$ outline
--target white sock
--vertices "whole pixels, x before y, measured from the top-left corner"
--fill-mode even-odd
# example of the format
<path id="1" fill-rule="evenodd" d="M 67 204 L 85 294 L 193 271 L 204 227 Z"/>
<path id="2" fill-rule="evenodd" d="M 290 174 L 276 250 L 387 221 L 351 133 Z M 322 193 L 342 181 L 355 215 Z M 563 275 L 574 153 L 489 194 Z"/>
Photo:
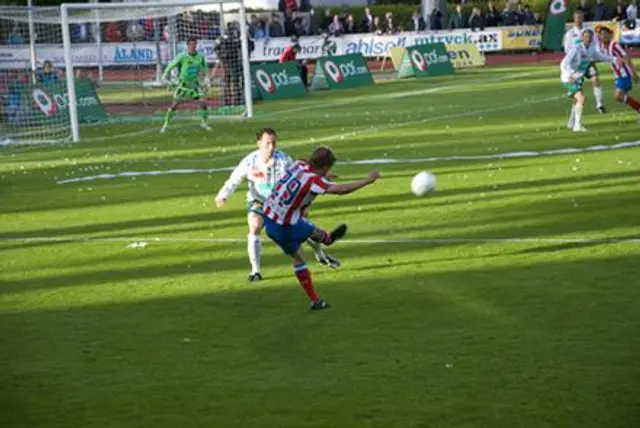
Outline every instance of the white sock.
<path id="1" fill-rule="evenodd" d="M 581 122 L 582 118 L 583 106 L 578 106 L 577 104 L 574 108 L 575 116 L 574 128 L 579 128 L 582 126 Z"/>
<path id="2" fill-rule="evenodd" d="M 318 257 L 323 258 L 325 257 L 324 252 L 322 246 L 322 244 L 316 242 L 308 238 L 307 242 L 312 248 L 314 252 Z"/>
<path id="3" fill-rule="evenodd" d="M 603 91 L 602 87 L 594 87 L 593 90 L 594 95 L 596 102 L 597 107 L 601 107 L 603 104 Z"/>
<path id="4" fill-rule="evenodd" d="M 252 271 L 251 273 L 260 273 L 261 249 L 261 241 L 259 235 L 248 234 L 248 253 Z"/>
<path id="5" fill-rule="evenodd" d="M 568 126 L 572 128 L 574 128 L 573 127 L 575 123 L 575 104 L 573 104 L 571 108 L 571 109 L 568 122 Z"/>

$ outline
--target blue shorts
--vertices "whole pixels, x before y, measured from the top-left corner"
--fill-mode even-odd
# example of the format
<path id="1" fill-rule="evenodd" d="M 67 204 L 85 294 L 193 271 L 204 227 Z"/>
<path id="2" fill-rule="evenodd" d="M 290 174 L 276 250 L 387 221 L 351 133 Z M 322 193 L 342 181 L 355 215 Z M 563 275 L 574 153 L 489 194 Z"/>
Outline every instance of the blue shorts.
<path id="1" fill-rule="evenodd" d="M 268 236 L 282 249 L 285 254 L 292 256 L 296 254 L 302 243 L 310 237 L 315 229 L 315 227 L 312 223 L 305 219 L 300 219 L 297 224 L 284 226 L 277 223 L 265 216 L 264 219 L 265 229 Z"/>
<path id="2" fill-rule="evenodd" d="M 622 91 L 626 92 L 630 92 L 632 89 L 632 81 L 631 77 L 621 77 L 615 79 L 615 88 Z"/>

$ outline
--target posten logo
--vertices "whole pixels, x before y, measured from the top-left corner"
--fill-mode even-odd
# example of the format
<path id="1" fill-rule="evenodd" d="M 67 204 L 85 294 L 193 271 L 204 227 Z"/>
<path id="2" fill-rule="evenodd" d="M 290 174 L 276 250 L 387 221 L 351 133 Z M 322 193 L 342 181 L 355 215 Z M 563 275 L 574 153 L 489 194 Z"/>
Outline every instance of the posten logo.
<path id="1" fill-rule="evenodd" d="M 565 11 L 566 13 L 568 0 L 554 0 L 550 3 L 549 8 L 549 12 L 553 15 L 562 15 Z"/>
<path id="2" fill-rule="evenodd" d="M 56 114 L 57 110 L 57 104 L 53 97 L 41 88 L 35 88 L 32 93 L 33 100 L 36 104 L 41 112 L 46 116 L 52 116 Z"/>
<path id="3" fill-rule="evenodd" d="M 275 92 L 276 88 L 275 82 L 272 78 L 266 71 L 262 69 L 258 69 L 255 73 L 256 80 L 262 89 L 269 93 Z"/>
<path id="4" fill-rule="evenodd" d="M 449 59 L 448 55 L 441 55 L 439 56 L 436 50 L 432 50 L 432 51 L 424 53 L 423 56 L 428 65 L 429 66 L 444 63 L 448 61 Z"/>
<path id="5" fill-rule="evenodd" d="M 337 83 L 341 83 L 344 79 L 344 75 L 339 66 L 335 62 L 328 60 L 322 65 L 325 71 L 330 79 Z"/>
<path id="6" fill-rule="evenodd" d="M 427 62 L 425 58 L 417 49 L 411 51 L 410 55 L 412 61 L 417 68 L 423 72 L 427 70 L 428 66 Z"/>

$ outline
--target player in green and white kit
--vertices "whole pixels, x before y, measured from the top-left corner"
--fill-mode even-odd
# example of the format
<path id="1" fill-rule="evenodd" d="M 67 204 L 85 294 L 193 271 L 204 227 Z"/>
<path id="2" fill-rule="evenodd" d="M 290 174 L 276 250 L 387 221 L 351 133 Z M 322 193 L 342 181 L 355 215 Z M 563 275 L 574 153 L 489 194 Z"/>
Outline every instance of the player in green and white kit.
<path id="1" fill-rule="evenodd" d="M 179 75 L 177 87 L 174 92 L 174 99 L 165 116 L 165 121 L 161 130 L 162 133 L 166 132 L 169 124 L 175 115 L 176 108 L 184 101 L 189 100 L 200 100 L 200 106 L 199 114 L 201 118 L 201 128 L 207 130 L 211 129 L 207 122 L 208 112 L 206 104 L 203 99 L 206 89 L 209 85 L 208 70 L 206 59 L 202 54 L 197 51 L 197 41 L 194 37 L 187 40 L 187 53 L 183 53 L 177 56 L 169 63 L 164 72 L 162 78 L 166 83 L 169 73 L 177 66 Z M 203 81 L 200 80 L 202 75 Z"/>
<path id="2" fill-rule="evenodd" d="M 582 87 L 583 81 L 589 70 L 595 62 L 621 63 L 622 60 L 601 52 L 594 44 L 594 32 L 590 29 L 586 29 L 582 31 L 582 37 L 581 41 L 575 44 L 571 50 L 563 59 L 560 64 L 561 76 L 561 81 L 573 103 L 571 110 L 567 127 L 575 132 L 586 132 L 586 128 L 582 127 L 582 116 L 584 104 L 586 98 Z"/>
<path id="3" fill-rule="evenodd" d="M 575 45 L 582 42 L 583 34 L 584 30 L 593 30 L 592 28 L 584 24 L 584 17 L 582 11 L 576 11 L 573 16 L 573 26 L 566 31 L 563 40 L 565 55 L 569 54 Z M 594 97 L 596 103 L 597 111 L 602 114 L 606 113 L 606 109 L 603 104 L 603 91 L 599 79 L 599 74 L 595 64 L 590 64 L 583 75 L 584 79 L 590 79 L 592 84 Z M 596 50 L 600 50 L 600 43 L 594 31 L 593 40 L 593 45 Z"/>

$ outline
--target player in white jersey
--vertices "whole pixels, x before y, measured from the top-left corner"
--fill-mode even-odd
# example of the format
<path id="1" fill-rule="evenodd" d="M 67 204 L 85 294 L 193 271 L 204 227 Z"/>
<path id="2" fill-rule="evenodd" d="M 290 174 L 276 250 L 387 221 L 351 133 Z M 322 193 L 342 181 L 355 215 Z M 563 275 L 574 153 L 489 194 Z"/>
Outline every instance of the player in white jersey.
<path id="1" fill-rule="evenodd" d="M 560 65 L 561 73 L 561 80 L 566 90 L 569 97 L 573 99 L 573 105 L 571 110 L 567 127 L 575 132 L 585 132 L 586 130 L 582 125 L 582 114 L 584 105 L 586 98 L 583 91 L 582 86 L 585 75 L 594 62 L 604 61 L 612 63 L 622 62 L 611 56 L 601 53 L 595 46 L 593 42 L 594 34 L 593 30 L 584 29 L 581 42 L 575 44 L 569 53 L 565 55 Z"/>
<path id="2" fill-rule="evenodd" d="M 277 136 L 275 130 L 268 128 L 264 128 L 257 133 L 257 142 L 259 149 L 246 156 L 234 170 L 217 195 L 215 200 L 218 207 L 222 206 L 245 178 L 248 182 L 247 203 L 247 210 L 249 231 L 248 238 L 248 252 L 251 269 L 248 281 L 257 281 L 263 279 L 260 272 L 261 256 L 261 245 L 260 234 L 264 225 L 262 208 L 265 201 L 278 181 L 285 175 L 287 169 L 292 163 L 291 158 L 283 152 L 276 149 Z M 325 253 L 321 245 L 315 242 L 308 241 L 313 248 L 317 261 L 332 268 L 337 268 L 341 263 Z"/>
<path id="3" fill-rule="evenodd" d="M 581 42 L 583 30 L 588 29 L 592 29 L 588 26 L 583 24 L 584 17 L 582 11 L 576 11 L 573 16 L 574 21 L 574 25 L 565 33 L 563 42 L 565 54 L 568 54 L 576 44 Z M 592 83 L 594 96 L 598 112 L 602 113 L 606 113 L 606 110 L 603 104 L 603 90 L 600 84 L 598 71 L 595 65 L 591 64 L 584 74 L 584 78 L 590 79 Z M 594 40 L 594 44 L 598 49 L 598 39 Z"/>
<path id="4" fill-rule="evenodd" d="M 608 55 L 620 58 L 624 61 L 622 64 L 612 64 L 611 67 L 615 77 L 615 82 L 614 97 L 620 102 L 626 104 L 636 112 L 640 114 L 640 102 L 629 95 L 632 89 L 634 82 L 638 84 L 639 77 L 637 71 L 633 62 L 619 43 L 613 39 L 613 35 L 610 29 L 603 25 L 595 28 L 600 37 L 601 45 L 601 50 Z"/>

